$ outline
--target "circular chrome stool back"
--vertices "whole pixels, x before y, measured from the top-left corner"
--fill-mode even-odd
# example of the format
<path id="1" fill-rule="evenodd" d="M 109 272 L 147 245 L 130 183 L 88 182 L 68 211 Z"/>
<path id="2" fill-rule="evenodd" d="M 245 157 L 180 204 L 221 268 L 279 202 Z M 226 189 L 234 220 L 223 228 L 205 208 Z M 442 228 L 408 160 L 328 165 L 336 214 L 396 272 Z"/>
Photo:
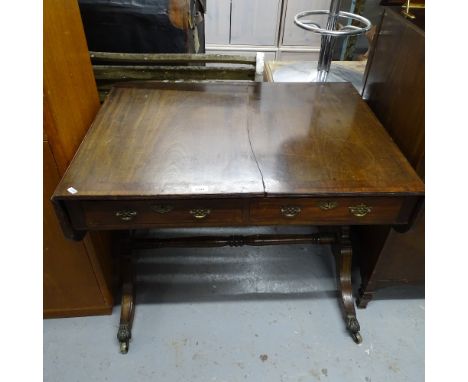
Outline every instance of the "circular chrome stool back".
<path id="1" fill-rule="evenodd" d="M 317 74 L 314 82 L 326 82 L 330 68 L 333 52 L 335 42 L 338 37 L 356 36 L 366 32 L 372 27 L 371 22 L 367 19 L 359 15 L 347 12 L 340 11 L 341 0 L 331 0 L 330 10 L 322 10 L 304 11 L 295 15 L 294 20 L 295 24 L 301 28 L 321 35 L 321 46 L 319 59 L 317 67 Z M 315 15 L 328 15 L 328 20 L 324 29 L 318 23 L 306 18 Z M 341 26 L 338 22 L 339 19 L 346 20 L 346 22 L 354 21 L 358 25 L 350 25 Z"/>

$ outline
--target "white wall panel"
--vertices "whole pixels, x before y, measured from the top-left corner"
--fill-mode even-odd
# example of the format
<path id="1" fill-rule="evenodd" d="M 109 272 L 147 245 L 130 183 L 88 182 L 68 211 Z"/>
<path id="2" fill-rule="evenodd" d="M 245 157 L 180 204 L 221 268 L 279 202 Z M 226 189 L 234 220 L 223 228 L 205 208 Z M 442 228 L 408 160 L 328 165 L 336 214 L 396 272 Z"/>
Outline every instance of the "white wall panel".
<path id="1" fill-rule="evenodd" d="M 330 4 L 330 0 L 287 0 L 287 4 L 282 45 L 300 45 L 318 48 L 320 47 L 320 35 L 303 29 L 294 24 L 294 16 L 301 11 L 312 10 L 329 10 Z M 325 27 L 326 25 L 327 16 L 311 16 L 310 19 L 318 22 L 321 27 Z"/>
<path id="2" fill-rule="evenodd" d="M 277 42 L 278 29 L 280 16 L 279 12 L 280 0 L 232 0 L 231 29 L 231 44 L 262 45 L 274 46 Z"/>
<path id="3" fill-rule="evenodd" d="M 207 11 L 205 15 L 205 34 L 206 44 L 229 44 L 230 32 L 231 0 L 207 0 Z"/>

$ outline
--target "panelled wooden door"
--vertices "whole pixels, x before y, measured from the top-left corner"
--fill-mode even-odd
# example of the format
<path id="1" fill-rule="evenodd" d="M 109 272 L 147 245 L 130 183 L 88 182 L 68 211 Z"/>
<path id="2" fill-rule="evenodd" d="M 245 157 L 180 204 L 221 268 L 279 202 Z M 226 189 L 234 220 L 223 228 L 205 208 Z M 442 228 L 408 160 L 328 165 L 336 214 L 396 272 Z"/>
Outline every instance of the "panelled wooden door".
<path id="1" fill-rule="evenodd" d="M 44 130 L 43 153 L 43 223 L 44 228 L 43 245 L 44 265 L 43 269 L 44 317 L 56 317 L 111 313 L 113 304 L 110 287 L 111 273 L 109 244 L 108 237 L 101 235 L 88 236 L 81 242 L 75 242 L 65 239 L 61 230 L 50 202 L 50 197 L 89 127 L 100 106 L 77 1 L 73 0 L 44 0 L 44 84 Z"/>

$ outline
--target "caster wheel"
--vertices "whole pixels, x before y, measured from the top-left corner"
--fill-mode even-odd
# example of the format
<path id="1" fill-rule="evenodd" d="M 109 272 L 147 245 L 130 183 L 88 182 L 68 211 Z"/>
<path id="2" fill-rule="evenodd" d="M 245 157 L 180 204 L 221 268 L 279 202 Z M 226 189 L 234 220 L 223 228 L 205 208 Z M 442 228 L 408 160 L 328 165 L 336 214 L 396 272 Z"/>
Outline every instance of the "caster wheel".
<path id="1" fill-rule="evenodd" d="M 121 342 L 120 345 L 120 353 L 123 354 L 127 354 L 128 350 L 128 342 Z"/>
<path id="2" fill-rule="evenodd" d="M 362 337 L 359 332 L 355 332 L 357 333 L 351 333 L 351 336 L 353 340 L 356 344 L 358 344 L 362 343 Z"/>

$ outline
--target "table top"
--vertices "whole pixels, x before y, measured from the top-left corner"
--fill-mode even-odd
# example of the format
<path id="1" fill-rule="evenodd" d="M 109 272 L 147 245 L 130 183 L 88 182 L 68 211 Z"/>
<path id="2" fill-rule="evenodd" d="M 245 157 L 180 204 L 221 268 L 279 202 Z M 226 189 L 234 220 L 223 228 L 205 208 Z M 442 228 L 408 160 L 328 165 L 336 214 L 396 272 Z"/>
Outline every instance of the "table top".
<path id="1" fill-rule="evenodd" d="M 103 105 L 53 196 L 58 199 L 81 199 L 229 197 L 276 196 L 370 195 L 421 195 L 425 189 L 422 182 L 363 100 L 350 83 L 232 83 L 186 84 L 138 83 L 114 88 Z"/>

